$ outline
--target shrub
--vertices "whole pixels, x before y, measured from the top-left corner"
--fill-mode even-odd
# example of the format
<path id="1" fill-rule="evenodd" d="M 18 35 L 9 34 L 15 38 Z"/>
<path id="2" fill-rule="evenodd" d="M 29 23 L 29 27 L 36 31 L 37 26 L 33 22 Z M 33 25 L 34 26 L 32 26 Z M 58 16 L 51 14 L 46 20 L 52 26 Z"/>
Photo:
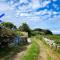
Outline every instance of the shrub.
<path id="1" fill-rule="evenodd" d="M 0 26 L 0 47 L 8 47 L 9 43 L 11 43 L 15 37 L 16 36 L 14 32 L 10 29 L 6 28 L 2 26 Z"/>

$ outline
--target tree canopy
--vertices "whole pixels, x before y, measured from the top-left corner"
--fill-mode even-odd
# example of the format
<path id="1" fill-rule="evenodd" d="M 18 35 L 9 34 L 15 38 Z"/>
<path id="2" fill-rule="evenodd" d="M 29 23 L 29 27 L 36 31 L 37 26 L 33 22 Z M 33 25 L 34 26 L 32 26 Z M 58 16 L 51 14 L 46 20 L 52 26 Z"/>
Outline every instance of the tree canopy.
<path id="1" fill-rule="evenodd" d="M 11 29 L 14 28 L 16 29 L 16 27 L 13 23 L 9 22 L 4 22 L 2 23 L 1 24 L 1 25 Z"/>
<path id="2" fill-rule="evenodd" d="M 19 28 L 20 31 L 28 32 L 29 36 L 31 34 L 31 30 L 29 26 L 27 25 L 29 24 L 23 23 Z"/>
<path id="3" fill-rule="evenodd" d="M 32 31 L 34 31 L 41 34 L 53 34 L 50 30 L 46 29 L 43 29 L 37 28 Z"/>

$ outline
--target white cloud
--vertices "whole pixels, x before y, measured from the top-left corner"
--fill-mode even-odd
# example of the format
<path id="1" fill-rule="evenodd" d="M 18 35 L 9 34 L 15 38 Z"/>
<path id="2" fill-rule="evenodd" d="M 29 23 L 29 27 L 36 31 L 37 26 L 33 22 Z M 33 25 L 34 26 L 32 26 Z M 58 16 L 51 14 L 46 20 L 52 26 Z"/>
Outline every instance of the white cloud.
<path id="1" fill-rule="evenodd" d="M 0 11 L 4 11 L 13 10 L 15 8 L 13 6 L 9 6 L 9 5 L 3 2 L 4 3 L 0 2 Z"/>
<path id="2" fill-rule="evenodd" d="M 46 9 L 39 12 L 35 12 L 36 10 L 36 9 L 44 7 L 48 4 L 51 3 L 51 0 L 46 1 L 46 0 L 45 1 L 39 0 L 32 0 L 31 4 L 30 2 L 29 4 L 28 0 L 21 0 L 17 3 L 15 3 L 13 4 L 14 1 L 11 0 L 10 3 L 12 4 L 10 8 L 9 4 L 8 7 L 1 10 L 5 10 L 8 9 L 6 10 L 11 9 L 17 9 L 16 15 L 19 16 L 28 16 L 35 15 L 33 16 L 37 15 L 41 16 L 39 15 L 46 15 L 51 16 L 52 15 L 52 12 L 54 13 L 53 14 L 56 14 L 57 12 L 50 11 L 49 11 Z M 26 5 L 20 6 L 21 3 L 28 3 L 28 5 Z M 54 4 L 55 8 L 56 7 L 58 6 Z M 5 6 L 6 5 L 2 6 L 5 7 Z M 18 10 L 17 8 L 18 6 Z M 19 13 L 18 11 L 19 9 Z M 16 6 L 17 6 L 17 7 L 16 8 Z M 1 9 L 1 8 L 0 7 L 0 9 Z M 57 7 L 57 9 L 58 9 L 58 8 Z M 26 12 L 26 13 L 25 14 L 25 12 Z M 29 13 L 29 14 L 28 15 L 28 13 Z"/>
<path id="3" fill-rule="evenodd" d="M 54 11 L 53 12 L 54 15 L 58 13 Z"/>
<path id="4" fill-rule="evenodd" d="M 10 9 L 10 8 L 7 4 L 3 3 L 0 3 L 0 11 L 4 11 Z"/>
<path id="5" fill-rule="evenodd" d="M 42 3 L 42 7 L 44 7 L 52 1 L 45 1 Z"/>
<path id="6" fill-rule="evenodd" d="M 33 9 L 39 8 L 40 6 L 39 0 L 32 0 L 32 3 L 31 4 Z"/>
<path id="7" fill-rule="evenodd" d="M 39 0 L 32 0 L 32 3 L 30 3 L 30 6 L 32 6 L 32 9 L 35 9 L 44 7 L 52 1 L 45 1 L 43 2 Z"/>
<path id="8" fill-rule="evenodd" d="M 26 13 L 20 13 L 20 16 L 30 16 L 30 14 Z"/>
<path id="9" fill-rule="evenodd" d="M 11 0 L 10 3 L 11 3 L 9 6 L 8 4 L 5 3 L 2 3 L 0 4 L 0 11 L 7 11 L 7 10 L 13 10 L 14 9 L 18 10 L 16 11 L 16 14 L 17 16 L 16 17 L 18 17 L 18 16 L 43 16 L 43 15 L 48 15 L 46 17 L 50 17 L 53 14 L 53 15 L 56 15 L 58 13 L 54 11 L 50 11 L 46 9 L 45 10 L 41 10 L 42 11 L 36 12 L 36 9 L 40 8 L 45 7 L 47 4 L 51 3 L 51 0 L 46 1 L 46 0 L 42 2 L 42 0 L 32 0 L 32 2 L 27 5 L 20 6 L 21 3 L 28 3 L 28 0 L 20 0 L 18 3 L 15 3 L 13 4 L 14 1 Z M 57 5 L 54 4 L 55 7 L 59 7 Z M 18 9 L 15 7 L 18 6 Z M 5 7 L 7 7 L 5 8 Z M 55 0 L 54 0 L 55 1 Z M 41 4 L 40 4 L 41 3 Z M 12 4 L 12 5 L 11 4 Z M 57 9 L 58 9 L 58 8 Z M 25 13 L 26 12 L 26 13 Z"/>
<path id="10" fill-rule="evenodd" d="M 22 2 L 27 3 L 28 3 L 28 0 L 20 0 L 20 3 L 24 3 Z"/>
<path id="11" fill-rule="evenodd" d="M 52 12 L 53 11 L 49 11 L 46 9 L 44 10 L 42 10 L 38 12 L 35 12 L 35 15 L 47 15 L 51 16 Z"/>

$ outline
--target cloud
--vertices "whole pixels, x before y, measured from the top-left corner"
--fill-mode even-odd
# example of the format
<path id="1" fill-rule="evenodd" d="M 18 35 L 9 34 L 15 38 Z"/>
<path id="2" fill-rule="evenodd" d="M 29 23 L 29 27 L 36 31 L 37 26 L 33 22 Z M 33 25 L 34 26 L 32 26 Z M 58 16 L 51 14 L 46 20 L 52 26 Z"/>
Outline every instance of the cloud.
<path id="1" fill-rule="evenodd" d="M 50 0 L 42 0 L 44 1 L 38 0 L 7 0 L 7 1 L 9 5 L 6 9 L 16 9 L 17 10 L 17 14 L 16 12 L 17 16 L 21 16 L 19 15 L 24 16 L 32 16 L 30 15 L 34 16 L 32 15 L 36 16 L 34 15 L 38 16 L 36 15 L 41 16 L 47 16 L 45 15 L 50 16 L 55 16 L 60 14 L 57 12 L 60 12 L 59 3 L 58 2 L 60 1 L 54 0 L 53 0 L 53 4 Z M 11 6 L 10 8 L 8 7 Z M 6 6 L 2 6 L 4 7 Z M 58 3 L 58 4 L 57 5 L 57 3 Z M 6 8 L 4 8 L 4 9 L 5 9 Z M 19 11 L 21 12 L 18 12 Z"/>
<path id="2" fill-rule="evenodd" d="M 28 3 L 28 0 L 20 0 L 20 3 L 24 3 L 22 2 L 27 3 Z"/>
<path id="3" fill-rule="evenodd" d="M 50 18 L 55 16 L 60 15 L 60 11 L 59 4 L 55 3 L 60 1 L 54 0 L 53 0 L 53 4 L 50 0 L 43 0 L 45 1 L 37 0 L 6 0 L 6 1 L 6 3 L 1 3 L 0 6 L 0 8 L 1 6 L 0 11 L 7 11 L 8 10 L 13 11 L 11 10 L 16 10 L 16 17 L 21 16 L 38 16 L 43 18 L 44 15 L 46 18 Z M 1 1 L 5 1 L 5 0 L 1 0 Z M 52 7 L 53 7 L 53 8 L 52 9 Z"/>
<path id="4" fill-rule="evenodd" d="M 6 4 L 4 3 L 0 3 L 0 11 L 5 11 L 9 9 L 11 8 Z"/>

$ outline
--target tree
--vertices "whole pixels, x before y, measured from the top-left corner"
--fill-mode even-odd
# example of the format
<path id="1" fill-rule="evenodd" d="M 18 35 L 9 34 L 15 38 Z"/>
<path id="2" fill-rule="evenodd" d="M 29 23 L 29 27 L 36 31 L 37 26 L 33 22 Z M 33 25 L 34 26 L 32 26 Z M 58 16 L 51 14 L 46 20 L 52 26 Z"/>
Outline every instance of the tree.
<path id="1" fill-rule="evenodd" d="M 39 34 L 44 34 L 42 35 L 47 34 L 52 34 L 50 35 L 54 34 L 49 30 L 47 29 L 43 29 L 37 28 L 32 31 L 34 31 L 38 33 Z"/>
<path id="2" fill-rule="evenodd" d="M 9 22 L 4 22 L 0 24 L 3 26 L 11 29 L 14 28 L 16 29 L 16 27 L 13 23 Z"/>
<path id="3" fill-rule="evenodd" d="M 31 34 L 31 30 L 28 25 L 29 24 L 23 23 L 19 28 L 20 31 L 28 32 L 29 37 Z"/>
<path id="4" fill-rule="evenodd" d="M 49 30 L 45 30 L 45 32 L 44 30 L 45 34 L 52 34 L 50 35 L 54 34 Z"/>

